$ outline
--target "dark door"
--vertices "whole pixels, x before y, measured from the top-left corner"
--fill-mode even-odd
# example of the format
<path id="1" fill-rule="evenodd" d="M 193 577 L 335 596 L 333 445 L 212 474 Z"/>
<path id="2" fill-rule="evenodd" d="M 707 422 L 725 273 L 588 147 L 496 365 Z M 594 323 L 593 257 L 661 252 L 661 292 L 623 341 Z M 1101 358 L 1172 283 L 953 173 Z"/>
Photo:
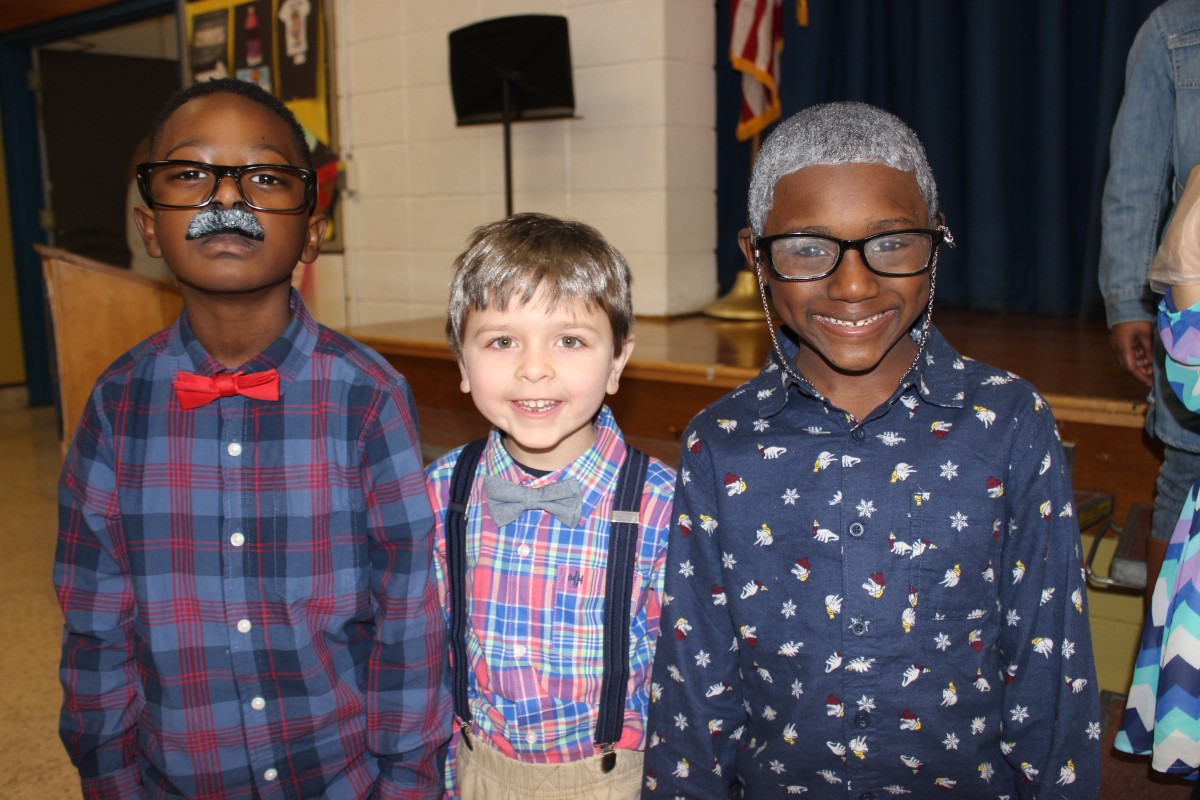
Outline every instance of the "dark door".
<path id="1" fill-rule="evenodd" d="M 41 109 L 50 207 L 53 215 L 52 242 L 63 249 L 117 266 L 128 265 L 130 257 L 125 235 L 126 195 L 135 153 L 166 99 L 179 87 L 179 67 L 177 61 L 43 49 L 39 51 L 41 79 Z"/>

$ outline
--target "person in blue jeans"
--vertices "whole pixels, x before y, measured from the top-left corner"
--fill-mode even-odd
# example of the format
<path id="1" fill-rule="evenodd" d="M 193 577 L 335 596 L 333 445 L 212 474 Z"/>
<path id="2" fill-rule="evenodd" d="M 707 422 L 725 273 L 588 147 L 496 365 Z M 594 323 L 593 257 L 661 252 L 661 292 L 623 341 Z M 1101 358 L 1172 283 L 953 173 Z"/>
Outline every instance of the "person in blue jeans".
<path id="1" fill-rule="evenodd" d="M 1194 479 L 1200 474 L 1200 416 L 1187 411 L 1169 387 L 1164 374 L 1164 350 L 1153 329 L 1157 305 L 1146 279 L 1162 234 L 1176 206 L 1191 168 L 1200 162 L 1200 4 L 1191 0 L 1169 0 L 1155 9 L 1139 31 L 1128 55 L 1125 92 L 1113 129 L 1110 148 L 1110 167 L 1103 195 L 1099 276 L 1113 348 L 1123 368 L 1152 390 L 1146 430 L 1163 444 L 1164 458 L 1158 475 L 1148 562 L 1149 586 L 1153 586 L 1179 513 Z"/>

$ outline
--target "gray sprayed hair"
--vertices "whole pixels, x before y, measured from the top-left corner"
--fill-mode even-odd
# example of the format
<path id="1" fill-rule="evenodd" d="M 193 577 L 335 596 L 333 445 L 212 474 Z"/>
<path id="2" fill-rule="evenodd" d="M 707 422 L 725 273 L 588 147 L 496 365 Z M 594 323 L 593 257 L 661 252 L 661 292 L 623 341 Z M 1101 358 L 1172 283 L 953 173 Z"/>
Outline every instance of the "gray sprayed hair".
<path id="1" fill-rule="evenodd" d="M 634 321 L 631 296 L 631 273 L 625 258 L 593 226 L 538 213 L 521 213 L 475 229 L 464 252 L 456 259 L 448 306 L 446 334 L 453 357 L 461 362 L 464 332 L 469 311 L 490 308 L 503 310 L 514 297 L 520 303 L 529 303 L 541 288 L 545 290 L 546 303 L 579 302 L 602 309 L 612 325 L 615 357 L 630 337 Z"/>
<path id="2" fill-rule="evenodd" d="M 859 102 L 837 102 L 811 106 L 782 121 L 763 143 L 754 164 L 748 195 L 749 222 L 755 236 L 761 236 L 767 215 L 773 206 L 775 186 L 781 178 L 809 166 L 855 163 L 883 164 L 902 171 L 915 173 L 918 186 L 929 212 L 929 225 L 935 224 L 939 208 L 936 184 L 923 147 L 915 133 L 895 115 L 874 106 Z"/>

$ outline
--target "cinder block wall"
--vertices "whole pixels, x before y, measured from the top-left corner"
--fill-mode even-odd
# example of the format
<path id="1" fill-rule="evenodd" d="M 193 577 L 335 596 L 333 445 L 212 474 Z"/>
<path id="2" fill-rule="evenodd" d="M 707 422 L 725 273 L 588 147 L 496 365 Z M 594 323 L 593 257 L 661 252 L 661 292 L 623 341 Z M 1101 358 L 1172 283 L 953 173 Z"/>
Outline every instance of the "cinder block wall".
<path id="1" fill-rule="evenodd" d="M 630 261 L 634 276 L 634 303 L 639 315 L 666 315 L 695 311 L 715 297 L 715 9 L 707 0 L 337 0 L 335 53 L 341 143 L 349 165 L 350 191 L 342 202 L 345 255 L 324 257 L 316 277 L 322 293 L 344 291 L 347 325 L 443 315 L 451 264 L 473 227 L 504 215 L 503 144 L 500 124 L 457 128 L 449 83 L 448 34 L 453 29 L 493 17 L 530 13 L 559 14 L 568 17 L 577 119 L 519 123 L 512 128 L 513 211 L 541 211 L 579 219 L 598 227 Z"/>

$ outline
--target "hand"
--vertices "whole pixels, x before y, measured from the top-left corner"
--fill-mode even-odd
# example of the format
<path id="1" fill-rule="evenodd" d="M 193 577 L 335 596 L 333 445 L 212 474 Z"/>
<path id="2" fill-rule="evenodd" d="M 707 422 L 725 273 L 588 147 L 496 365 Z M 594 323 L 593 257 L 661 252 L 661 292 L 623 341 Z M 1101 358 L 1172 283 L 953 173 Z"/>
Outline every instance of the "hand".
<path id="1" fill-rule="evenodd" d="M 1152 346 L 1153 324 L 1148 321 L 1135 321 L 1116 324 L 1112 328 L 1110 342 L 1122 368 L 1133 377 L 1148 387 L 1153 386 Z"/>

